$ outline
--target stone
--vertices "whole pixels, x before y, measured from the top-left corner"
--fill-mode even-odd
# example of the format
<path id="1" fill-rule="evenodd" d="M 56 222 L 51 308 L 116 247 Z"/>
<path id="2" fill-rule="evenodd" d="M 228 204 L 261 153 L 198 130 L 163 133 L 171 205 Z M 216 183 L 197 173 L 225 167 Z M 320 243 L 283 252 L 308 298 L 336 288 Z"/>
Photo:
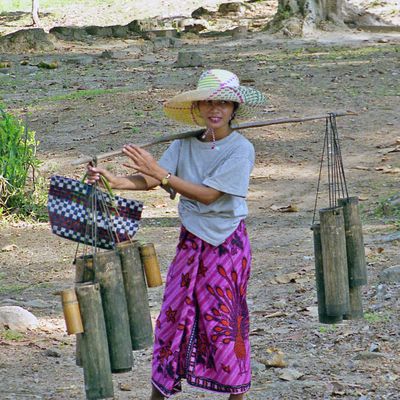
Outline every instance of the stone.
<path id="1" fill-rule="evenodd" d="M 86 28 L 82 28 L 73 26 L 57 26 L 50 29 L 49 33 L 53 35 L 57 38 L 61 40 L 76 41 L 83 41 L 87 39 L 88 34 L 86 30 Z"/>
<path id="2" fill-rule="evenodd" d="M 279 373 L 279 377 L 281 380 L 288 381 L 292 381 L 300 379 L 304 374 L 303 373 L 296 370 L 295 369 L 287 368 L 280 374 Z"/>
<path id="3" fill-rule="evenodd" d="M 152 41 L 154 45 L 154 50 L 159 50 L 171 47 L 171 42 L 170 38 L 166 37 L 157 37 L 153 40 Z"/>
<path id="4" fill-rule="evenodd" d="M 203 31 L 209 29 L 209 25 L 206 20 L 200 19 L 196 19 L 186 18 L 188 19 L 184 19 L 179 22 L 179 26 L 183 31 L 187 33 L 188 32 L 198 34 L 198 33 Z"/>
<path id="5" fill-rule="evenodd" d="M 400 283 L 400 265 L 396 265 L 385 269 L 379 275 L 380 282 L 385 283 Z"/>
<path id="6" fill-rule="evenodd" d="M 50 303 L 40 299 L 34 299 L 36 300 L 31 300 L 24 303 L 24 307 L 31 308 L 45 309 L 48 308 L 52 307 L 54 304 L 55 303 Z"/>
<path id="7" fill-rule="evenodd" d="M 176 64 L 176 66 L 181 68 L 190 67 L 195 67 L 202 66 L 204 65 L 202 57 L 200 53 L 195 51 L 180 51 L 178 54 L 178 58 Z"/>
<path id="8" fill-rule="evenodd" d="M 116 25 L 111 27 L 112 32 L 112 36 L 116 38 L 125 38 L 129 36 L 130 32 L 128 26 Z"/>
<path id="9" fill-rule="evenodd" d="M 244 39 L 247 37 L 248 31 L 247 27 L 245 26 L 239 26 L 235 28 L 231 31 L 233 39 Z"/>
<path id="10" fill-rule="evenodd" d="M 4 306 L 0 308 L 0 328 L 7 328 L 12 330 L 19 331 L 23 332 L 29 329 L 34 329 L 38 327 L 38 320 L 33 314 L 19 306 Z"/>
<path id="11" fill-rule="evenodd" d="M 237 15 L 242 15 L 246 11 L 246 7 L 244 3 L 238 2 L 234 2 L 230 3 L 221 3 L 218 9 L 218 13 L 225 16 L 233 13 Z"/>
<path id="12" fill-rule="evenodd" d="M 199 7 L 191 13 L 191 17 L 195 19 L 200 19 L 206 17 L 214 17 L 218 14 L 216 13 L 218 12 L 210 10 L 203 7 Z"/>
<path id="13" fill-rule="evenodd" d="M 388 358 L 388 355 L 384 353 L 376 352 L 362 351 L 364 352 L 360 352 L 353 358 L 356 360 L 374 360 L 384 358 Z"/>
<path id="14" fill-rule="evenodd" d="M 15 52 L 22 53 L 26 51 L 52 51 L 55 47 L 48 34 L 42 29 L 37 28 L 35 29 L 29 29 L 21 30 L 11 33 L 0 38 L 0 51 L 5 53 L 10 52 Z"/>
<path id="15" fill-rule="evenodd" d="M 254 359 L 251 359 L 251 366 L 252 372 L 256 374 L 256 373 L 260 372 L 265 371 L 266 367 L 264 364 Z"/>

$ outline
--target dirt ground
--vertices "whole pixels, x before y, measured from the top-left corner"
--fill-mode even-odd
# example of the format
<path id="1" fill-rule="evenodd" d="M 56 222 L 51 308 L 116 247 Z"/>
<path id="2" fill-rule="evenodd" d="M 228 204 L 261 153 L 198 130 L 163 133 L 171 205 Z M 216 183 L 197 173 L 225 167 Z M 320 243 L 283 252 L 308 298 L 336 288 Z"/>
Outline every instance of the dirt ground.
<path id="1" fill-rule="evenodd" d="M 0 72 L 0 93 L 9 110 L 21 115 L 26 106 L 30 112 L 29 123 L 40 141 L 39 156 L 43 163 L 40 174 L 47 179 L 52 173 L 79 178 L 85 169 L 72 167 L 70 162 L 83 155 L 91 155 L 120 148 L 125 142 L 144 143 L 162 135 L 187 130 L 165 119 L 161 108 L 163 100 L 194 85 L 203 67 L 176 68 L 177 53 L 182 49 L 200 51 L 206 68 L 227 68 L 237 73 L 244 84 L 257 87 L 268 95 L 269 105 L 258 117 L 262 119 L 319 115 L 334 111 L 353 110 L 357 115 L 337 119 L 349 194 L 360 198 L 369 282 L 362 289 L 365 318 L 332 325 L 318 323 L 311 225 L 325 128 L 324 120 L 254 129 L 243 131 L 256 147 L 257 161 L 252 175 L 248 201 L 250 212 L 247 222 L 253 248 L 253 265 L 248 297 L 251 316 L 251 338 L 253 353 L 253 386 L 246 399 L 364 399 L 400 399 L 399 283 L 380 284 L 379 275 L 385 268 L 400 264 L 398 221 L 382 212 L 382 204 L 399 191 L 399 80 L 400 36 L 395 34 L 370 34 L 359 32 L 334 32 L 300 40 L 273 37 L 265 33 L 249 33 L 246 38 L 218 37 L 182 39 L 182 48 L 154 49 L 149 41 L 97 39 L 91 43 L 59 42 L 56 51 L 50 54 L 0 55 L 12 64 L 7 71 Z M 32 399 L 57 400 L 84 399 L 83 373 L 74 361 L 75 337 L 66 335 L 58 291 L 73 286 L 75 244 L 52 235 L 48 224 L 8 223 L 0 227 L 0 305 L 19 305 L 33 312 L 40 319 L 40 328 L 26 333 L 17 340 L 1 335 L 0 340 L 0 399 Z M 146 193 L 121 193 L 145 201 L 145 210 L 137 239 L 155 243 L 164 277 L 175 250 L 179 224 L 176 211 L 176 201 L 170 200 L 160 188 Z M 114 375 L 115 399 L 147 400 L 149 389 L 151 349 L 134 352 L 135 365 L 130 373 Z M 184 391 L 177 399 L 218 399 L 224 396 L 196 391 L 184 384 Z M 159 311 L 163 288 L 148 289 L 153 322 Z M 265 367 L 263 362 L 272 354 L 280 354 L 287 363 L 287 368 Z M 58 61 L 58 68 L 52 70 L 40 69 L 35 65 L 43 61 Z M 327 206 L 327 188 L 324 182 L 317 208 Z M 113 170 L 123 172 L 118 158 L 104 163 Z M 151 151 L 158 157 L 166 146 L 157 146 Z M 112 58 L 104 57 L 104 50 L 112 51 Z M 22 59 L 30 60 L 28 65 L 19 65 Z M 290 205 L 293 212 L 281 212 Z"/>

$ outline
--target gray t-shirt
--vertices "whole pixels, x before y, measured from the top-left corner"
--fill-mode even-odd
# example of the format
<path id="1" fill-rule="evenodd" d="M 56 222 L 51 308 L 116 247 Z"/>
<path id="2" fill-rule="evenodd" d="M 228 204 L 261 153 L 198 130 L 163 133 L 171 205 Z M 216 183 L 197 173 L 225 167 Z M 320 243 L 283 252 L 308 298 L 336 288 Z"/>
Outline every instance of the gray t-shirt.
<path id="1" fill-rule="evenodd" d="M 191 138 L 174 141 L 159 160 L 159 164 L 173 174 L 183 179 L 196 184 L 201 184 L 215 189 L 225 193 L 209 206 L 180 195 L 178 210 L 183 226 L 189 231 L 212 245 L 217 246 L 224 242 L 227 237 L 234 232 L 241 220 L 247 216 L 248 210 L 245 198 L 248 191 L 250 174 L 254 166 L 255 154 L 253 145 L 238 132 L 234 131 L 228 136 L 216 142 L 216 147 L 212 148 L 212 142 L 203 142 L 196 138 Z"/>

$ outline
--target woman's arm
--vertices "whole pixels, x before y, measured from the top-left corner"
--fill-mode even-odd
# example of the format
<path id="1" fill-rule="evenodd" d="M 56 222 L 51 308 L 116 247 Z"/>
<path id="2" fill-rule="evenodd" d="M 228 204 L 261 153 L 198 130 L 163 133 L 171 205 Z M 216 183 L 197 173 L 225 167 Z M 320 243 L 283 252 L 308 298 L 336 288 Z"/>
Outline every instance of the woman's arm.
<path id="1" fill-rule="evenodd" d="M 136 174 L 128 176 L 117 176 L 103 168 L 95 167 L 88 165 L 87 170 L 88 178 L 88 182 L 92 184 L 96 182 L 101 182 L 100 178 L 101 174 L 109 183 L 111 188 L 115 189 L 126 190 L 148 190 L 153 188 L 159 185 L 160 181 L 148 176 L 141 174 Z"/>
<path id="2" fill-rule="evenodd" d="M 139 147 L 131 145 L 124 146 L 123 151 L 131 161 L 130 163 L 124 163 L 124 166 L 134 169 L 142 173 L 144 177 L 150 178 L 152 182 L 157 182 L 155 186 L 160 183 L 162 179 L 168 175 L 169 171 L 161 167 L 153 157 L 145 150 Z M 190 199 L 198 201 L 206 205 L 211 204 L 223 195 L 223 193 L 215 189 L 202 185 L 195 184 L 184 180 L 174 175 L 169 178 L 169 185 L 178 193 Z"/>

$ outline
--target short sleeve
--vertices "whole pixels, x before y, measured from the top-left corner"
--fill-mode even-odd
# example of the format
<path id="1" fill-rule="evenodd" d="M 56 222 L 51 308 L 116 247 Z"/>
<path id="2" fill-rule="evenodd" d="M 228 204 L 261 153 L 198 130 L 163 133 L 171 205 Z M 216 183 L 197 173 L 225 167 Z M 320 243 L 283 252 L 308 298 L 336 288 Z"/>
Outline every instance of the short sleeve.
<path id="1" fill-rule="evenodd" d="M 163 154 L 158 162 L 159 165 L 167 170 L 174 175 L 176 174 L 177 170 L 178 163 L 180 150 L 181 146 L 181 142 L 178 140 L 174 140 L 168 148 Z"/>
<path id="2" fill-rule="evenodd" d="M 242 197 L 246 197 L 249 186 L 250 175 L 253 168 L 254 162 L 251 158 L 243 157 L 231 157 L 223 163 L 214 171 L 209 176 L 204 179 L 203 184 L 227 194 Z"/>

